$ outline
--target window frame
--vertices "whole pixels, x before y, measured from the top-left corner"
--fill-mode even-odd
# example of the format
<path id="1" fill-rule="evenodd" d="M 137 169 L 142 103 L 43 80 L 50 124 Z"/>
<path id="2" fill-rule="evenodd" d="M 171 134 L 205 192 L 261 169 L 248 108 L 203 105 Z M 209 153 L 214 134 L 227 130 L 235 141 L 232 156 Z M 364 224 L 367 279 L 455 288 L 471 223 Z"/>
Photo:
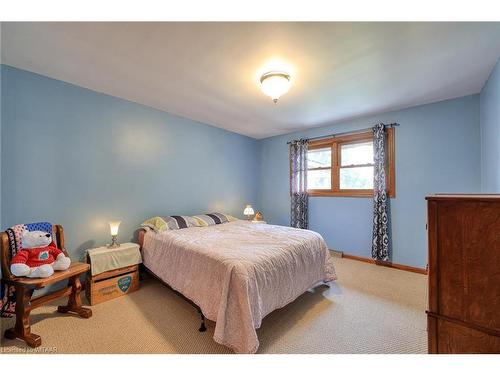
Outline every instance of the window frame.
<path id="1" fill-rule="evenodd" d="M 351 197 L 373 197 L 373 189 L 340 189 L 340 170 L 343 168 L 352 168 L 348 166 L 341 167 L 341 145 L 361 143 L 369 141 L 373 141 L 373 133 L 370 131 L 359 133 L 346 135 L 313 141 L 309 142 L 309 150 L 331 147 L 331 189 L 308 189 L 309 196 L 328 196 Z M 395 198 L 395 145 L 394 128 L 388 128 L 386 134 L 386 143 L 387 147 L 386 154 L 386 184 L 388 192 L 388 197 Z M 354 167 L 371 166 L 371 164 L 359 165 Z M 318 168 L 310 168 L 313 170 Z"/>

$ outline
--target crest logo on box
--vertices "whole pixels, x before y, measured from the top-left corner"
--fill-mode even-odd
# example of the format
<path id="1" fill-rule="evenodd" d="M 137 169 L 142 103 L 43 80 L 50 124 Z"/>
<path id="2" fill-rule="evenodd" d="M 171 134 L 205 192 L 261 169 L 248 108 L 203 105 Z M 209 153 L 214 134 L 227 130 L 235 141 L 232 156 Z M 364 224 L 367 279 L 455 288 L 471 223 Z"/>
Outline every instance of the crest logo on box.
<path id="1" fill-rule="evenodd" d="M 119 279 L 118 280 L 117 284 L 120 290 L 124 293 L 126 293 L 128 290 L 130 286 L 132 281 L 132 277 L 130 276 L 126 276 Z"/>

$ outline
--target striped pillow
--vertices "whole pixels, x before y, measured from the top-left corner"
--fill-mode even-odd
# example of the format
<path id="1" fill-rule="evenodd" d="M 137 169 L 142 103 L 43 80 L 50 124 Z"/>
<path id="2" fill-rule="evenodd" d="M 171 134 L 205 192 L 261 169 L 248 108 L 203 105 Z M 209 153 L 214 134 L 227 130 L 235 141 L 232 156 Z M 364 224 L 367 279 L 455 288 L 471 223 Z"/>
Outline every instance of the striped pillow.
<path id="1" fill-rule="evenodd" d="M 158 216 L 147 220 L 140 225 L 143 227 L 147 227 L 154 230 L 158 232 L 166 230 L 171 230 L 182 229 L 190 227 L 196 227 L 201 226 L 196 219 L 190 216 L 183 216 L 171 215 L 173 216 L 160 217 Z"/>
<path id="2" fill-rule="evenodd" d="M 234 221 L 234 218 L 228 215 L 220 213 L 212 213 L 208 214 L 196 215 L 192 217 L 198 222 L 199 226 L 208 226 L 226 223 L 230 221 Z"/>

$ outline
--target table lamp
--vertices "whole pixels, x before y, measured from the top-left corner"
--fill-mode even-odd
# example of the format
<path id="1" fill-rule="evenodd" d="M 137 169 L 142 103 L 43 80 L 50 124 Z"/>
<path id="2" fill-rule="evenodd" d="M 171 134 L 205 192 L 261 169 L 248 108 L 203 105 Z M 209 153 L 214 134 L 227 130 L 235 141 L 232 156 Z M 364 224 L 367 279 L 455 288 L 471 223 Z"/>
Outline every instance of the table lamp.
<path id="1" fill-rule="evenodd" d="M 110 243 L 108 246 L 108 248 L 118 248 L 120 245 L 117 241 L 118 230 L 121 223 L 121 221 L 110 221 L 109 224 L 110 228 L 110 232 L 112 239 L 111 245 Z"/>
<path id="2" fill-rule="evenodd" d="M 247 204 L 245 208 L 243 214 L 248 218 L 246 219 L 251 220 L 251 218 L 254 214 L 254 210 L 251 205 Z"/>

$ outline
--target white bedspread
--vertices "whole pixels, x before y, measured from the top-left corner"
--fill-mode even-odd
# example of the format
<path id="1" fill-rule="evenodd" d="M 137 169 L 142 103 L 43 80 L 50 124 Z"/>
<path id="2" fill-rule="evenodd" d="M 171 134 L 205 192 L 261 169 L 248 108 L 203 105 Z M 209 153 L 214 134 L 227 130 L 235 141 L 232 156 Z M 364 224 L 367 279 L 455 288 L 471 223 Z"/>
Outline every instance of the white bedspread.
<path id="1" fill-rule="evenodd" d="M 233 349 L 237 353 L 255 353 L 259 345 L 256 329 L 260 327 L 263 318 L 272 311 L 288 304 L 320 281 L 331 281 L 336 278 L 334 268 L 326 244 L 321 235 L 312 231 L 280 226 L 252 223 L 245 221 L 236 221 L 208 227 L 195 227 L 158 233 L 150 231 L 145 235 L 143 247 L 143 259 L 145 266 L 176 290 L 197 304 L 208 319 L 216 322 L 214 340 Z"/>

